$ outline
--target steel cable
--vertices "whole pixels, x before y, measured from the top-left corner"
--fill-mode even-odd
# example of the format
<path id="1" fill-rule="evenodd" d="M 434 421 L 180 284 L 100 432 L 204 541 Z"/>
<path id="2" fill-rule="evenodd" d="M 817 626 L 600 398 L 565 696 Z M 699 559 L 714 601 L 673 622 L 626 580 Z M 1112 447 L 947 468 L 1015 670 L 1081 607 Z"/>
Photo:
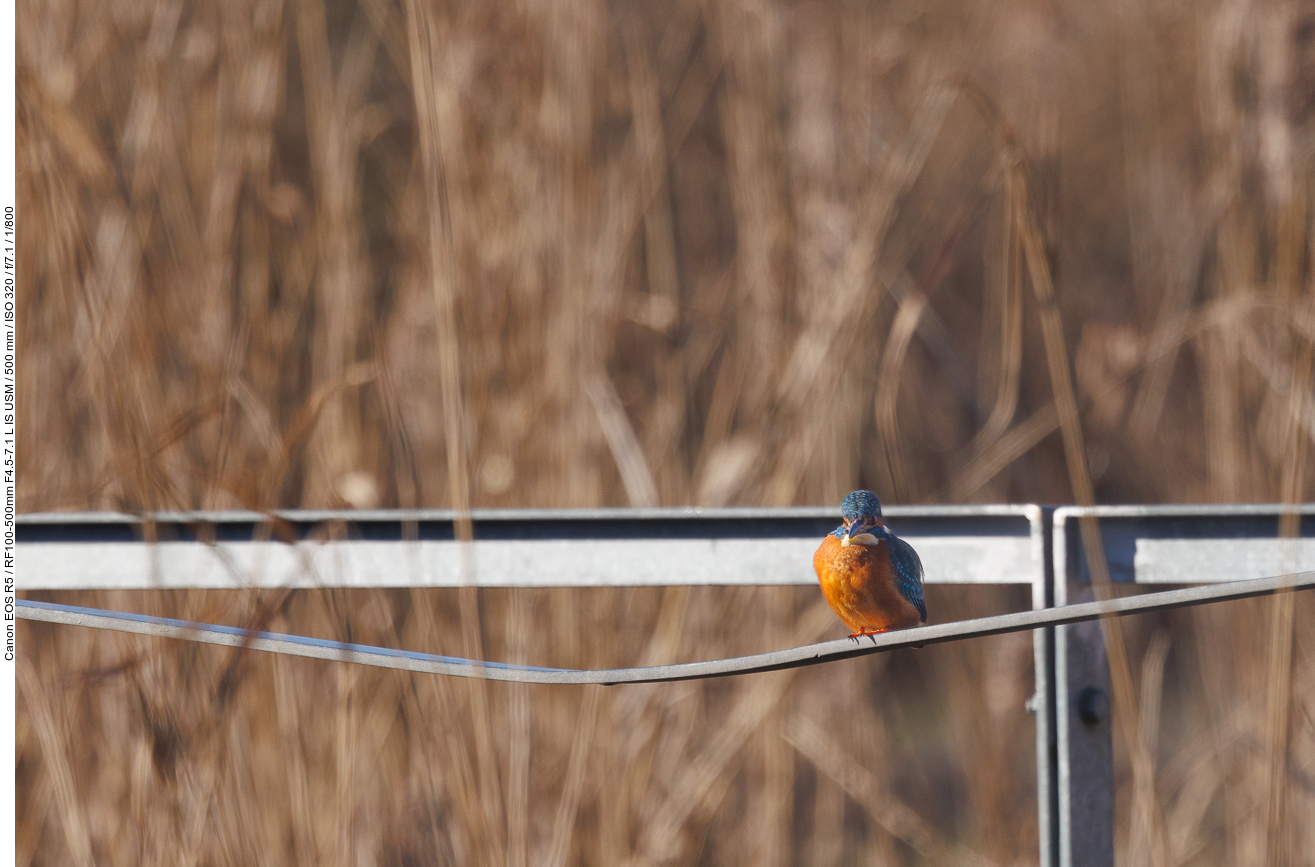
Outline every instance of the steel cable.
<path id="1" fill-rule="evenodd" d="M 602 670 L 578 670 L 523 666 L 458 658 L 294 635 L 252 631 L 241 628 L 17 599 L 16 615 L 22 619 L 102 629 L 418 672 L 538 684 L 608 684 L 670 682 L 773 671 L 842 660 L 879 652 L 1062 625 L 1097 619 L 1315 588 L 1315 571 L 1274 577 L 1238 581 L 946 623 L 853 639 L 845 639 L 742 657 L 649 667 Z"/>

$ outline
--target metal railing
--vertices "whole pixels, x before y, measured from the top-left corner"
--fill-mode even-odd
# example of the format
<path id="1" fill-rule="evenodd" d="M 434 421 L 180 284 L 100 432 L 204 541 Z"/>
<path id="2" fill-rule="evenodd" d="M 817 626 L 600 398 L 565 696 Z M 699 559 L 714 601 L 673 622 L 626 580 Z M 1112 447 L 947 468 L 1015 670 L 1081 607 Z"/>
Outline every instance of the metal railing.
<path id="1" fill-rule="evenodd" d="M 638 669 L 579 671 L 505 665 L 129 614 L 19 601 L 19 617 L 417 671 L 541 683 L 636 683 L 743 674 L 833 661 L 886 650 L 1028 629 L 1033 630 L 1038 806 L 1041 865 L 1113 865 L 1113 783 L 1108 670 L 1098 628 L 1067 625 L 1102 617 L 1314 587 L 1315 574 L 1236 582 L 1315 569 L 1315 506 L 1302 507 L 1296 539 L 1277 539 L 1279 506 L 1052 509 L 1026 506 L 888 508 L 889 524 L 919 550 L 930 584 L 1030 584 L 1033 610 L 882 635 L 859 642 L 844 640 L 732 659 Z M 812 584 L 811 553 L 838 521 L 831 509 L 657 509 L 572 511 L 485 511 L 472 514 L 473 543 L 460 546 L 452 512 L 323 512 L 159 514 L 144 518 L 99 514 L 30 515 L 18 517 L 19 589 L 306 587 L 449 587 L 466 585 L 516 587 Z M 1115 582 L 1229 584 L 1072 605 L 1069 585 L 1090 582 L 1076 521 L 1090 515 L 1098 521 L 1111 576 Z"/>
<path id="2" fill-rule="evenodd" d="M 1315 570 L 1315 503 L 1293 507 L 1276 505 L 1063 507 L 1053 511 L 1054 605 L 1061 606 L 1092 597 L 1091 568 L 1085 555 L 1079 521 L 1088 517 L 1096 519 L 1111 582 L 1120 585 L 1210 584 Z M 1112 867 L 1114 860 L 1114 786 L 1110 672 L 1102 632 L 1096 624 L 1056 627 L 1054 636 L 1056 775 L 1058 784 L 1052 835 L 1056 844 L 1052 862 L 1060 867 Z M 1298 514 L 1296 537 L 1280 538 L 1280 518 L 1284 514 Z"/>

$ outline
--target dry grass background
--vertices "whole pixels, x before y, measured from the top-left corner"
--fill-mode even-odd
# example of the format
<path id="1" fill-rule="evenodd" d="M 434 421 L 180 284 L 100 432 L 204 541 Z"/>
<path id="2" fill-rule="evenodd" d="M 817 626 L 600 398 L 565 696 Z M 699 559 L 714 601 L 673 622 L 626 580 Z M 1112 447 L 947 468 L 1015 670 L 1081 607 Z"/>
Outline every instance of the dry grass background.
<path id="1" fill-rule="evenodd" d="M 891 502 L 1300 501 L 1315 492 L 1312 253 L 1315 9 L 1309 2 L 908 2 L 426 3 L 421 0 L 235 0 L 231 2 L 24 0 L 19 5 L 20 324 L 20 506 L 22 510 L 832 503 L 861 483 Z M 1020 635 L 736 682 L 586 691 L 455 682 L 24 624 L 19 633 L 19 863 L 320 864 L 1029 864 L 1035 857 L 1029 638 Z M 1113 646 L 1120 694 L 1118 853 L 1123 864 L 1315 864 L 1315 715 L 1313 601 L 1239 603 L 1124 623 Z M 61 595 L 69 601 L 504 659 L 583 667 L 713 657 L 838 635 L 837 623 L 806 587 L 616 591 L 148 592 Z M 937 621 L 1025 606 L 1011 591 L 930 588 Z"/>

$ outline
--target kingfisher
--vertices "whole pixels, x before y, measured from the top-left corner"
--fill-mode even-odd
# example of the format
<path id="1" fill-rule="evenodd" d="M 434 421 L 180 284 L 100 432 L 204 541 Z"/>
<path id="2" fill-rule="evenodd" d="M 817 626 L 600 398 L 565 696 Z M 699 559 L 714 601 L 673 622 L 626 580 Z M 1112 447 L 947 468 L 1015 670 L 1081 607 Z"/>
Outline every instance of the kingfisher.
<path id="1" fill-rule="evenodd" d="M 843 622 L 853 630 L 852 638 L 916 626 L 927 621 L 927 611 L 922 588 L 923 567 L 914 549 L 887 529 L 883 521 L 879 499 L 869 491 L 861 490 L 846 495 L 841 505 L 843 524 L 826 536 L 814 555 L 814 565 L 824 597 Z"/>

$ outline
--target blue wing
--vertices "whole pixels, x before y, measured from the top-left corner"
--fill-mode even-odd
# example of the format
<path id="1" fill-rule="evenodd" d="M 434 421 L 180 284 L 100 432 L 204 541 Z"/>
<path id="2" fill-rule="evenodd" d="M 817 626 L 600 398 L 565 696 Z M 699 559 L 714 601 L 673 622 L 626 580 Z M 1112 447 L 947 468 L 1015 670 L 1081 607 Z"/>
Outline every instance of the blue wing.
<path id="1" fill-rule="evenodd" d="M 927 618 L 927 610 L 922 587 L 923 567 L 915 550 L 906 542 L 892 534 L 888 534 L 888 541 L 892 566 L 896 574 L 896 581 L 899 592 L 920 611 L 923 623 Z"/>

